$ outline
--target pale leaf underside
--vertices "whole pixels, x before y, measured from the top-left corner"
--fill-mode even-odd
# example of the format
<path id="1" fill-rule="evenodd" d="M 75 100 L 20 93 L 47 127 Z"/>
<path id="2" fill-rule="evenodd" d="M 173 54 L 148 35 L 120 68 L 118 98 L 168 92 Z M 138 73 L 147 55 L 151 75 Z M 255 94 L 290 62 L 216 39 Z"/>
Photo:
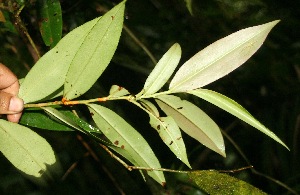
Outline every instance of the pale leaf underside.
<path id="1" fill-rule="evenodd" d="M 191 165 L 190 165 L 188 160 L 185 146 L 180 130 L 178 126 L 173 118 L 169 116 L 165 117 L 160 117 L 158 118 L 154 116 L 149 114 L 150 118 L 150 123 L 153 128 L 156 129 L 164 143 L 165 143 L 176 156 L 177 158 L 183 162 L 191 169 Z"/>
<path id="2" fill-rule="evenodd" d="M 219 128 L 211 118 L 199 108 L 193 104 L 185 100 L 182 100 L 178 97 L 171 95 L 160 95 L 162 96 L 157 96 L 158 100 L 156 100 L 161 109 L 168 115 L 172 116 L 180 128 L 186 133 L 207 147 L 220 154 L 223 156 L 226 156 L 225 152 L 225 148 L 223 138 L 221 132 Z"/>
<path id="3" fill-rule="evenodd" d="M 173 73 L 178 64 L 181 57 L 181 48 L 179 44 L 175 43 L 163 56 L 159 61 L 153 70 L 148 77 L 144 85 L 143 92 L 143 96 L 149 95 L 153 94 L 162 88 L 165 83 L 166 83 Z"/>
<path id="4" fill-rule="evenodd" d="M 7 159 L 18 169 L 24 173 L 37 179 L 40 178 L 39 180 L 34 180 L 41 184 L 46 184 L 46 180 L 51 179 L 53 172 L 60 170 L 54 169 L 53 170 L 53 166 L 57 166 L 56 162 L 56 158 L 54 152 L 48 142 L 43 138 L 28 128 L 15 123 L 12 123 L 4 120 L 0 120 L 0 150 Z"/>
<path id="5" fill-rule="evenodd" d="M 205 48 L 196 54 L 181 66 L 181 67 L 176 73 L 169 86 L 170 91 L 175 92 L 182 92 L 199 88 L 211 83 L 228 74 L 237 68 L 250 58 L 259 48 L 262 44 L 270 31 L 279 21 L 278 20 L 257 26 L 247 28 L 234 33 L 215 42 Z"/>
<path id="6" fill-rule="evenodd" d="M 84 38 L 84 40 L 80 46 L 80 47 L 73 59 L 67 73 L 66 78 L 64 85 L 64 98 L 68 100 L 78 97 L 83 94 L 92 87 L 92 86 L 104 71 L 108 65 L 117 47 L 121 34 L 123 24 L 125 4 L 125 1 L 123 1 L 101 17 Z"/>

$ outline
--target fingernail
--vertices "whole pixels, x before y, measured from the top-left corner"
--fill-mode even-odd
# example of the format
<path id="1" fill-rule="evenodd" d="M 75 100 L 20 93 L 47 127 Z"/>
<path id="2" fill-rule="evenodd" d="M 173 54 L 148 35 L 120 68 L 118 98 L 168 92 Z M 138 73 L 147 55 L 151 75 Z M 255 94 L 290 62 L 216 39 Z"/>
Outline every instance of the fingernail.
<path id="1" fill-rule="evenodd" d="M 9 107 L 9 111 L 19 113 L 17 112 L 21 112 L 23 110 L 24 106 L 23 100 L 17 97 L 12 97 L 10 101 Z"/>

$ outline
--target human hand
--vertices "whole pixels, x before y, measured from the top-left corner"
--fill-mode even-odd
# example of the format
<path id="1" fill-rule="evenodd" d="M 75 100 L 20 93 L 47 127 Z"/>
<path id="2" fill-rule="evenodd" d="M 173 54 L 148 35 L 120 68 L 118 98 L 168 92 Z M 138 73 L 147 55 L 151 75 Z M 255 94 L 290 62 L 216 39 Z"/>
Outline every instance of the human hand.
<path id="1" fill-rule="evenodd" d="M 6 114 L 7 116 L 8 121 L 18 123 L 21 117 L 21 113 L 24 107 L 24 105 L 23 100 L 17 97 L 19 90 L 19 83 L 17 77 L 5 66 L 1 63 L 0 64 L 0 115 L 2 114 Z"/>

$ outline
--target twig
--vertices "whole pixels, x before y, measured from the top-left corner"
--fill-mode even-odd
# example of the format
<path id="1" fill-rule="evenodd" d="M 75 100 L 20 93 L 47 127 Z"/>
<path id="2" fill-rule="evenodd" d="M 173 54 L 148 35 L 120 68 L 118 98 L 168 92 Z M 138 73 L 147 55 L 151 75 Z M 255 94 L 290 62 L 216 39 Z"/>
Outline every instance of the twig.
<path id="1" fill-rule="evenodd" d="M 273 182 L 289 191 L 291 193 L 297 195 L 298 193 L 292 189 L 287 185 L 282 182 L 271 177 L 258 171 L 254 168 L 251 168 L 251 172 L 254 174 L 261 176 Z M 246 162 L 250 167 L 252 165 L 246 156 L 240 148 L 230 136 L 224 131 L 222 131 L 222 133 L 229 141 L 234 147 Z"/>
<path id="2" fill-rule="evenodd" d="M 62 101 L 47 102 L 43 103 L 25 104 L 24 107 L 25 108 L 39 108 L 48 106 L 63 105 L 68 106 L 84 104 L 86 105 L 87 104 L 97 102 L 105 102 L 111 100 L 126 100 L 131 101 L 136 98 L 134 97 L 136 96 L 130 95 L 129 96 L 115 97 L 109 97 L 111 96 L 97 98 L 85 100 L 67 100 L 64 98 L 63 97 Z"/>
<path id="3" fill-rule="evenodd" d="M 34 42 L 28 32 L 27 29 L 24 24 L 20 17 L 20 14 L 23 9 L 25 6 L 26 5 L 22 5 L 20 9 L 18 9 L 16 13 L 14 15 L 15 21 L 15 25 L 17 25 L 21 31 L 26 37 L 30 43 L 30 44 L 33 48 L 38 58 L 40 58 L 40 54 Z"/>
<path id="4" fill-rule="evenodd" d="M 123 28 L 128 34 L 137 44 L 138 45 L 142 48 L 149 57 L 154 65 L 158 64 L 157 63 L 157 61 L 153 55 L 148 49 L 134 34 L 124 23 Z"/>
<path id="5" fill-rule="evenodd" d="M 100 163 L 100 160 L 96 154 L 86 141 L 85 141 L 81 135 L 77 134 L 77 139 L 80 141 L 87 151 L 84 155 L 83 157 L 85 157 L 92 156 L 95 161 L 99 163 Z M 117 188 L 120 193 L 121 194 L 125 194 L 124 192 L 113 175 L 110 172 L 104 165 L 101 165 L 102 170 L 106 173 L 109 178 L 113 183 L 116 188 Z M 75 169 L 79 162 L 78 160 L 77 162 L 73 163 L 66 172 L 61 179 L 63 182 L 69 174 Z"/>
<path id="6" fill-rule="evenodd" d="M 132 166 L 129 165 L 113 153 L 104 145 L 103 144 L 99 144 L 104 150 L 110 154 L 112 158 L 113 158 L 119 162 L 121 164 L 127 169 L 130 171 L 134 170 L 138 170 L 155 171 L 159 171 L 170 172 L 183 173 L 187 173 L 190 171 L 184 171 L 176 170 L 161 168 L 142 167 Z"/>
<path id="7" fill-rule="evenodd" d="M 229 173 L 233 173 L 243 171 L 247 169 L 253 169 L 253 166 L 251 165 L 248 166 L 236 169 L 230 170 L 218 170 L 218 172 Z"/>
<path id="8" fill-rule="evenodd" d="M 177 170 L 162 168 L 155 168 L 147 167 L 131 166 L 129 165 L 121 159 L 108 149 L 109 148 L 102 144 L 99 145 L 107 152 L 111 155 L 111 157 L 118 161 L 121 164 L 127 169 L 130 171 L 135 170 L 155 171 L 171 172 L 174 173 L 183 173 L 188 174 L 186 173 L 195 172 L 199 170 L 193 170 L 187 171 L 181 170 Z M 245 170 L 251 168 L 253 168 L 253 166 L 246 166 L 248 167 L 243 167 L 238 169 L 230 170 L 217 170 L 215 171 L 222 172 L 226 172 L 233 173 Z"/>
<path id="9" fill-rule="evenodd" d="M 77 166 L 79 162 L 80 161 L 77 161 L 73 163 L 68 169 L 63 176 L 62 175 L 61 181 L 65 181 L 68 176 Z M 86 157 L 90 155 L 90 154 L 91 153 L 87 152 L 82 156 L 85 157 Z"/>

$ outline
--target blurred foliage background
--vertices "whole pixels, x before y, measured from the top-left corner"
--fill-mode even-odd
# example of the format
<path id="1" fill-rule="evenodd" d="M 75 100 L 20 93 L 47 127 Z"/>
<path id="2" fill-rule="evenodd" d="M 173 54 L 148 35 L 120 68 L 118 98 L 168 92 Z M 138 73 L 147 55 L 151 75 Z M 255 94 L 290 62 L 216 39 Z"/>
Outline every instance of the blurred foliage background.
<path id="1" fill-rule="evenodd" d="M 261 49 L 241 67 L 229 75 L 205 87 L 230 97 L 242 105 L 260 121 L 275 133 L 290 147 L 291 152 L 256 130 L 214 106 L 189 96 L 184 97 L 197 103 L 226 133 L 234 143 L 225 137 L 227 159 L 207 149 L 186 135 L 185 142 L 192 167 L 199 170 L 207 169 L 228 170 L 253 165 L 255 170 L 246 170 L 230 174 L 252 184 L 270 194 L 295 194 L 300 193 L 300 56 L 300 39 L 299 35 L 300 17 L 300 1 L 262 0 L 206 0 L 201 1 L 167 0 L 127 0 L 125 25 L 153 55 L 157 61 L 173 43 L 178 42 L 183 50 L 181 64 L 209 44 L 240 29 L 265 23 L 277 19 L 282 20 L 271 32 Z M 74 132 L 57 132 L 33 129 L 47 139 L 56 152 L 66 174 L 62 181 L 60 177 L 47 188 L 42 188 L 32 183 L 20 174 L 4 157 L 0 154 L 0 194 L 45 194 L 49 193 L 96 194 L 116 194 L 120 193 L 133 194 L 202 194 L 201 190 L 194 188 L 181 174 L 166 173 L 167 186 L 163 188 L 150 179 L 145 183 L 137 171 L 129 172 L 93 142 L 85 137 Z M 133 93 L 138 93 L 155 64 L 127 31 L 123 30 L 121 40 L 112 62 L 96 84 L 83 98 L 99 97 L 107 93 L 111 85 L 117 84 L 126 88 Z M 1 8 L 6 21 L 0 22 L 0 61 L 12 69 L 19 78 L 23 78 L 34 64 L 37 59 L 31 46 L 23 31 L 14 24 L 17 18 L 11 13 Z M 148 123 L 148 116 L 136 108 L 125 102 L 113 102 L 112 106 L 137 129 L 149 142 L 161 163 L 163 168 L 186 169 L 166 147 Z M 78 26 L 104 13 L 120 1 L 98 0 L 61 0 L 63 24 L 63 35 Z M 43 54 L 50 49 L 44 44 L 39 31 L 39 10 L 37 4 L 38 0 L 13 0 L 9 1 L 1 0 L 1 6 L 10 1 L 17 11 L 20 5 L 25 4 L 20 16 L 39 51 Z M 275 183 L 272 179 L 284 182 L 285 188 Z M 92 150 L 96 156 L 91 155 Z"/>

